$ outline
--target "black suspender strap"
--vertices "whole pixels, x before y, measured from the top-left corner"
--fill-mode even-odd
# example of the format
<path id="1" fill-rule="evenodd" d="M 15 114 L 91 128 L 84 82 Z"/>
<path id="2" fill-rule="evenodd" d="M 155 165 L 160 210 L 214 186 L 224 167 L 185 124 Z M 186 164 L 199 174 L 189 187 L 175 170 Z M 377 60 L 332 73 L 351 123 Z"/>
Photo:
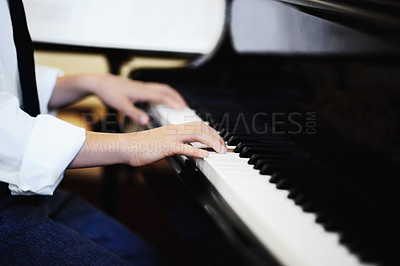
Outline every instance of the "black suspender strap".
<path id="1" fill-rule="evenodd" d="M 36 117 L 40 112 L 36 83 L 34 63 L 33 48 L 32 41 L 27 26 L 26 18 L 22 0 L 9 0 L 9 6 L 13 29 L 13 37 L 17 53 L 18 67 L 23 99 L 23 109 L 30 115 Z"/>

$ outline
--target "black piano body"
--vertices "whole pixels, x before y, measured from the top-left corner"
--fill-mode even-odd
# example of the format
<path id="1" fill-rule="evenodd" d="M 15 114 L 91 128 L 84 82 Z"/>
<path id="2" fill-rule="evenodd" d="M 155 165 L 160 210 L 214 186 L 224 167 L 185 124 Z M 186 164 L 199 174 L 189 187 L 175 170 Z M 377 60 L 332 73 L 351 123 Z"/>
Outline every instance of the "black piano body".
<path id="1" fill-rule="evenodd" d="M 211 54 L 195 58 L 188 67 L 168 70 L 143 69 L 132 72 L 130 78 L 168 83 L 181 92 L 200 117 L 218 129 L 229 144 L 242 147 L 236 151 L 258 162 L 256 171 L 263 171 L 276 177 L 271 181 L 279 189 L 288 190 L 291 198 L 303 211 L 317 214 L 317 223 L 327 231 L 339 234 L 341 244 L 362 262 L 378 265 L 396 265 L 397 259 L 395 242 L 399 232 L 399 228 L 396 179 L 399 175 L 399 110 L 398 106 L 400 79 L 399 51 L 400 45 L 400 5 L 395 1 L 356 0 L 352 1 L 270 0 L 227 1 L 226 28 L 219 44 Z M 250 265 L 273 265 L 283 263 L 262 245 L 191 160 L 176 156 L 168 159 L 179 173 L 183 182 Z M 284 163 L 265 153 L 270 144 L 263 136 L 285 137 L 299 148 L 299 153 L 310 155 L 312 159 L 296 158 Z M 262 113 L 260 121 L 272 126 L 258 137 L 248 117 Z M 233 125 L 221 120 L 226 112 L 238 121 L 238 113 L 244 113 L 243 121 Z M 286 156 L 285 147 L 277 145 L 278 156 Z M 293 180 L 293 173 L 298 173 L 305 178 Z"/>

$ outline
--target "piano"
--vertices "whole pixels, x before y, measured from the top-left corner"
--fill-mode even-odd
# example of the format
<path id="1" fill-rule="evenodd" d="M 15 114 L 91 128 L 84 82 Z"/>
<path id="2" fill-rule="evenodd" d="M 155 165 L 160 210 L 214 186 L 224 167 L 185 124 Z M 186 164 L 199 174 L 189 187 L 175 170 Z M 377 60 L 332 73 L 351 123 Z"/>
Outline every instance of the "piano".
<path id="1" fill-rule="evenodd" d="M 162 105 L 143 105 L 152 117 L 151 127 L 195 121 L 201 121 L 215 128 L 225 140 L 230 150 L 225 156 L 212 153 L 205 160 L 180 156 L 168 158 L 169 163 L 179 173 L 181 180 L 236 248 L 248 265 L 301 265 L 305 266 L 398 265 L 397 244 L 400 228 L 397 181 L 399 175 L 399 111 L 397 103 L 400 95 L 400 68 L 399 61 L 400 5 L 398 1 L 353 0 L 349 1 L 335 0 L 236 0 L 226 2 L 226 24 L 219 42 L 212 53 L 194 58 L 187 67 L 175 69 L 140 69 L 131 73 L 130 78 L 168 83 L 182 93 L 190 106 L 184 110 L 174 110 Z"/>

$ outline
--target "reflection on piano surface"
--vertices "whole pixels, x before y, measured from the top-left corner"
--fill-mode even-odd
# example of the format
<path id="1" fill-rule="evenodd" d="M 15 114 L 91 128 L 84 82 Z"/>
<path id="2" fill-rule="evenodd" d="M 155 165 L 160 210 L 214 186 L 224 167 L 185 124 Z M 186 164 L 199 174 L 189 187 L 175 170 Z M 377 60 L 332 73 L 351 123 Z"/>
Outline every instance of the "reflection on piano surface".
<path id="1" fill-rule="evenodd" d="M 349 1 L 350 10 L 339 1 L 282 1 L 292 3 L 296 8 L 273 1 L 233 1 L 231 22 L 234 26 L 226 31 L 219 47 L 207 61 L 183 69 L 173 70 L 143 70 L 132 73 L 131 78 L 169 83 L 184 95 L 190 108 L 184 111 L 177 111 L 161 106 L 148 106 L 155 126 L 201 120 L 216 128 L 234 151 L 224 155 L 211 154 L 209 158 L 202 160 L 176 156 L 170 160 L 180 173 L 183 180 L 212 215 L 249 262 L 262 265 L 272 263 L 287 265 L 394 265 L 398 262 L 395 243 L 399 234 L 399 226 L 396 179 L 400 176 L 399 163 L 399 111 L 397 103 L 399 97 L 400 73 L 398 49 L 398 4 L 393 1 Z M 273 7 L 277 17 L 268 24 L 264 17 L 248 16 L 252 12 L 261 14 L 265 7 Z M 248 38 L 258 38 L 251 31 L 276 33 L 272 27 L 274 23 L 281 30 L 288 30 L 277 36 L 259 36 L 259 46 Z M 357 20 L 380 21 L 373 30 L 366 21 L 363 28 Z M 282 26 L 283 14 L 292 14 L 291 22 Z M 293 29 L 296 21 L 314 27 L 301 30 L 302 24 Z M 243 9 L 250 23 L 238 20 Z M 302 43 L 285 44 L 286 39 Z M 331 35 L 325 35 L 328 28 Z"/>

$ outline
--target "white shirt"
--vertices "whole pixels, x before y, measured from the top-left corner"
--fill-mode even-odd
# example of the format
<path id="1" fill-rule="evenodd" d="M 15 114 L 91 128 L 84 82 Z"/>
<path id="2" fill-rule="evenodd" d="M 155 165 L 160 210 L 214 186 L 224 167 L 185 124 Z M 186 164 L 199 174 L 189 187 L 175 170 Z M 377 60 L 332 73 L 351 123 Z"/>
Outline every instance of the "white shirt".
<path id="1" fill-rule="evenodd" d="M 21 110 L 22 100 L 15 46 L 14 45 L 12 27 L 8 6 L 8 0 L 0 0 L 0 181 L 8 183 L 12 195 L 29 195 L 34 194 L 51 195 L 61 181 L 65 170 L 81 148 L 85 140 L 85 130 L 68 123 L 48 114 L 48 103 L 52 94 L 56 80 L 61 72 L 57 69 L 40 66 L 36 68 L 36 75 L 41 114 L 34 118 Z"/>

